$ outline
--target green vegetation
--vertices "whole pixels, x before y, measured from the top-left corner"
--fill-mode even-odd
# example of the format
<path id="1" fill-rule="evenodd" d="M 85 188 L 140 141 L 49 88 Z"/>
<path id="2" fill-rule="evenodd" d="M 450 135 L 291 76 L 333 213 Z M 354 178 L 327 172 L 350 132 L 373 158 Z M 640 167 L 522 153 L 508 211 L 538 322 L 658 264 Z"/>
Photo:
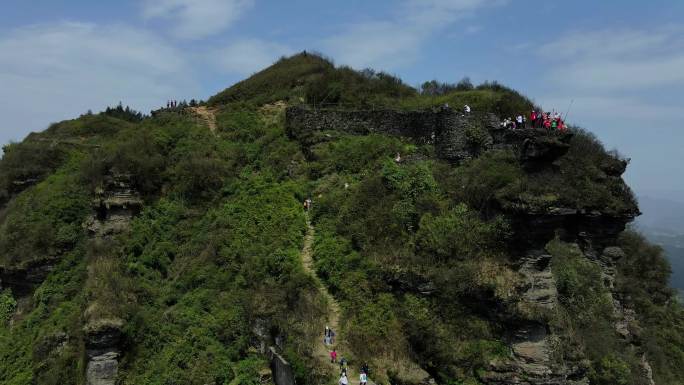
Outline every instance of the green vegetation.
<path id="1" fill-rule="evenodd" d="M 599 265 L 577 246 L 554 239 L 546 245 L 559 295 L 556 309 L 540 314 L 521 306 L 527 283 L 518 272 L 520 253 L 515 247 L 518 215 L 565 207 L 619 216 L 636 209 L 631 193 L 618 174 L 622 163 L 588 132 L 574 129 L 569 151 L 548 168 L 532 171 L 523 166 L 514 148 L 484 151 L 487 136 L 481 126 L 469 129 L 467 138 L 478 157 L 453 165 L 435 158 L 435 147 L 379 134 L 355 136 L 333 131 L 304 144 L 286 136 L 280 101 L 350 108 L 376 107 L 410 109 L 469 104 L 477 117 L 487 112 L 510 116 L 533 108 L 531 100 L 495 82 L 480 85 L 427 82 L 418 92 L 389 74 L 338 67 L 319 55 L 302 53 L 286 59 L 216 95 L 207 102 L 217 116 L 215 136 L 196 116 L 180 111 L 156 111 L 150 117 L 120 106 L 52 125 L 44 132 L 7 146 L 0 164 L 0 274 L 38 273 L 23 287 L 0 290 L 0 384 L 85 384 L 87 333 L 99 324 L 121 325 L 119 380 L 120 384 L 257 384 L 268 362 L 255 350 L 261 339 L 283 341 L 283 355 L 292 364 L 299 384 L 324 384 L 330 382 L 310 348 L 320 342 L 326 308 L 314 280 L 303 271 L 299 255 L 306 226 L 300 202 L 309 195 L 314 201 L 310 218 L 315 226 L 314 257 L 316 271 L 341 305 L 341 333 L 352 350 L 343 353 L 354 367 L 367 360 L 373 380 L 409 385 L 417 381 L 416 363 L 441 384 L 479 384 L 492 362 L 509 362 L 513 354 L 507 342 L 514 324 L 547 321 L 555 339 L 554 363 L 579 366 L 594 384 L 637 384 L 644 352 L 658 384 L 675 385 L 684 375 L 684 311 L 667 285 L 669 270 L 660 250 L 629 230 L 616 241 L 626 253 L 617 263 L 614 295 L 637 312 L 632 344 L 615 333 L 615 313 Z M 142 197 L 143 207 L 125 231 L 101 239 L 88 234 L 84 225 L 94 213 L 93 197 L 121 174 Z M 403 162 L 392 160 L 400 152 Z"/>
<path id="2" fill-rule="evenodd" d="M 83 237 L 81 224 L 89 211 L 89 198 L 84 186 L 79 184 L 76 172 L 80 156 L 75 154 L 65 166 L 42 182 L 23 193 L 9 204 L 8 211 L 0 228 L 0 263 L 12 266 L 25 265 L 34 261 L 54 258 L 75 246 Z"/>
<path id="3" fill-rule="evenodd" d="M 684 376 L 681 366 L 673 366 L 674 362 L 684 362 L 684 334 L 684 308 L 675 298 L 676 293 L 668 285 L 670 267 L 660 247 L 650 244 L 638 233 L 631 231 L 625 231 L 618 240 L 625 253 L 625 257 L 618 261 L 619 270 L 622 274 L 616 282 L 617 289 L 635 309 L 638 314 L 641 328 L 640 335 L 644 349 L 654 371 L 654 378 L 657 383 L 674 384 Z"/>
<path id="4" fill-rule="evenodd" d="M 16 309 L 17 304 L 15 299 L 14 299 L 10 290 L 6 288 L 0 295 L 0 325 L 5 325 L 10 318 L 14 313 Z"/>

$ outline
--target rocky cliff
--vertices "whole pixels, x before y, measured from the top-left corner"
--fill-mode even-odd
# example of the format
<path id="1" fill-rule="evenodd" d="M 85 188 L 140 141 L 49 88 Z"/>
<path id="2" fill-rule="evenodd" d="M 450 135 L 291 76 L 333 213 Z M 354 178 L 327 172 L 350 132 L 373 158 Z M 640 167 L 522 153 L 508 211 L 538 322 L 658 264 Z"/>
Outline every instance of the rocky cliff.
<path id="1" fill-rule="evenodd" d="M 87 360 L 85 373 L 87 385 L 112 385 L 116 384 L 121 353 L 122 335 L 124 321 L 113 312 L 106 310 L 114 304 L 104 303 L 103 298 L 93 298 L 84 314 L 85 324 L 83 328 Z M 84 224 L 91 238 L 91 242 L 102 243 L 121 235 L 130 229 L 130 220 L 141 211 L 142 200 L 138 192 L 132 187 L 130 175 L 118 173 L 110 173 L 94 191 L 94 198 L 92 202 L 93 214 Z M 89 280 L 97 280 L 103 278 L 94 274 L 92 266 L 89 270 Z M 93 255 L 91 264 L 99 263 L 101 256 Z"/>

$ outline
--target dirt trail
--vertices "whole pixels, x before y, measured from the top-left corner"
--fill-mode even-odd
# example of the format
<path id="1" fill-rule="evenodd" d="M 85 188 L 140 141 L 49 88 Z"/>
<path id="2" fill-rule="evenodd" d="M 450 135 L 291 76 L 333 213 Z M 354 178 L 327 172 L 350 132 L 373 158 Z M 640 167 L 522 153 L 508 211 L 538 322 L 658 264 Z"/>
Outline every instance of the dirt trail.
<path id="1" fill-rule="evenodd" d="M 189 107 L 188 109 L 193 113 L 199 117 L 209 128 L 212 134 L 216 136 L 217 134 L 217 126 L 216 122 L 215 111 L 204 106 L 199 106 L 197 107 Z"/>
<path id="2" fill-rule="evenodd" d="M 324 367 L 328 367 L 335 376 L 338 376 L 340 372 L 339 364 L 335 364 L 331 363 L 329 354 L 333 347 L 337 350 L 339 360 L 349 350 L 345 342 L 340 325 L 341 308 L 339 304 L 327 289 L 325 285 L 316 273 L 313 258 L 313 244 L 315 232 L 307 213 L 307 231 L 304 240 L 304 244 L 301 254 L 304 270 L 314 278 L 321 294 L 325 297 L 328 307 L 326 318 L 327 325 L 336 333 L 334 346 L 326 346 L 323 342 L 323 330 L 321 330 L 320 337 L 313 354 Z M 349 384 L 359 384 L 359 371 L 357 367 L 360 363 L 356 363 L 353 366 L 348 364 L 347 373 Z M 369 378 L 368 385 L 375 385 Z"/>

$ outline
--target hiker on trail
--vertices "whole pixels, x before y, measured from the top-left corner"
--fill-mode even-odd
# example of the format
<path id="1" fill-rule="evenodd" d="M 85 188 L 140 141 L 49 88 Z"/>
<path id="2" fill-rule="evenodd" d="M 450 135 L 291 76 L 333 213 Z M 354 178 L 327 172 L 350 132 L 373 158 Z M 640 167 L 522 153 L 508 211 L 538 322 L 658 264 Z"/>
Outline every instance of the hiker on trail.
<path id="1" fill-rule="evenodd" d="M 522 129 L 524 128 L 523 121 L 523 117 L 522 115 L 518 115 L 516 119 L 516 128 L 518 129 Z"/>
<path id="2" fill-rule="evenodd" d="M 367 363 L 365 362 L 364 362 L 361 367 L 361 372 L 366 373 L 364 374 L 369 374 L 369 368 Z"/>
<path id="3" fill-rule="evenodd" d="M 337 353 L 335 349 L 333 349 L 330 353 L 331 363 L 336 363 L 337 357 Z"/>
<path id="4" fill-rule="evenodd" d="M 324 344 L 328 345 L 332 345 L 332 335 L 331 337 L 332 330 L 326 325 L 324 333 Z M 305 199 L 305 205 L 309 205 L 308 204 Z"/>
<path id="5" fill-rule="evenodd" d="M 332 329 L 330 329 L 329 334 L 329 336 L 331 344 L 334 344 L 334 338 L 336 334 L 335 333 Z"/>
<path id="6" fill-rule="evenodd" d="M 471 110 L 470 106 L 466 104 L 464 106 L 464 111 L 466 115 L 470 114 Z"/>
<path id="7" fill-rule="evenodd" d="M 342 357 L 339 362 L 340 368 L 340 370 L 344 373 L 346 373 L 347 366 L 347 362 L 346 358 Z"/>
<path id="8" fill-rule="evenodd" d="M 551 128 L 554 132 L 557 129 L 558 125 L 558 119 L 553 119 L 551 122 Z"/>
<path id="9" fill-rule="evenodd" d="M 361 372 L 360 375 L 360 385 L 366 385 L 367 383 L 367 374 L 363 372 Z"/>
<path id="10" fill-rule="evenodd" d="M 530 115 L 530 121 L 532 125 L 533 128 L 536 128 L 537 126 L 537 114 L 535 110 L 532 110 L 531 114 Z"/>
<path id="11" fill-rule="evenodd" d="M 348 385 L 348 379 L 346 375 L 346 373 L 343 373 L 339 380 L 339 385 Z"/>

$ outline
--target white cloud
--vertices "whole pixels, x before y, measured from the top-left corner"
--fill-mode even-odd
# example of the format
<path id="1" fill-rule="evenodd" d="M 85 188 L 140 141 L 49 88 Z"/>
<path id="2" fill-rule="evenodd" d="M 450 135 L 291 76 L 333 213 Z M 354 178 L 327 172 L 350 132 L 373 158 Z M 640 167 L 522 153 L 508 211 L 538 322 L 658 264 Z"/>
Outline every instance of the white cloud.
<path id="1" fill-rule="evenodd" d="M 176 36 L 187 39 L 194 39 L 206 37 L 223 31 L 245 14 L 254 4 L 254 0 L 143 0 L 142 13 L 144 19 L 164 19 L 172 21 L 175 25 L 173 31 Z"/>
<path id="2" fill-rule="evenodd" d="M 120 25 L 112 26 L 99 26 L 94 24 L 65 22 L 51 25 L 39 25 L 15 30 L 0 36 L 0 116 L 4 116 L 0 130 L 0 143 L 20 139 L 30 131 L 44 129 L 49 122 L 73 117 L 90 109 L 97 110 L 121 101 L 135 108 L 147 111 L 151 108 L 161 105 L 167 98 L 184 96 L 197 92 L 190 69 L 180 52 L 155 36 L 143 31 Z"/>
<path id="3" fill-rule="evenodd" d="M 348 25 L 345 31 L 340 34 L 325 39 L 324 44 L 331 52 L 334 57 L 343 63 L 358 67 L 365 67 L 394 68 L 412 63 L 418 57 L 422 44 L 443 28 L 473 14 L 476 11 L 484 7 L 502 4 L 503 0 L 406 0 L 398 6 L 395 14 L 385 19 L 359 23 Z"/>
<path id="4" fill-rule="evenodd" d="M 296 51 L 284 45 L 269 42 L 258 39 L 244 39 L 235 41 L 223 48 L 218 49 L 210 53 L 209 60 L 217 66 L 219 71 L 226 73 L 242 75 L 249 75 L 272 64 L 281 56 L 293 54 Z"/>
<path id="5" fill-rule="evenodd" d="M 607 29 L 569 33 L 553 41 L 541 45 L 536 58 L 546 66 L 545 72 L 539 77 L 546 92 L 539 99 L 546 108 L 566 108 L 571 99 L 575 100 L 569 120 L 589 127 L 605 141 L 608 148 L 616 147 L 633 160 L 625 176 L 637 191 L 644 189 L 659 191 L 681 187 L 681 182 L 665 176 L 678 174 L 677 163 L 665 159 L 681 159 L 681 144 L 684 139 L 679 122 L 684 115 L 683 98 L 680 91 L 684 81 L 684 27 L 655 27 L 650 29 L 637 29 L 623 30 Z"/>
<path id="6" fill-rule="evenodd" d="M 542 46 L 539 55 L 552 63 L 554 69 L 548 75 L 548 79 L 565 88 L 608 92 L 618 90 L 635 90 L 663 86 L 684 84 L 684 28 L 662 28 L 657 30 L 607 30 L 573 33 Z"/>
<path id="7" fill-rule="evenodd" d="M 409 27 L 392 22 L 369 22 L 352 26 L 344 34 L 328 38 L 325 43 L 332 51 L 333 57 L 341 62 L 358 68 L 367 67 L 395 67 L 410 63 L 414 60 L 421 42 L 425 39 L 425 34 Z"/>

